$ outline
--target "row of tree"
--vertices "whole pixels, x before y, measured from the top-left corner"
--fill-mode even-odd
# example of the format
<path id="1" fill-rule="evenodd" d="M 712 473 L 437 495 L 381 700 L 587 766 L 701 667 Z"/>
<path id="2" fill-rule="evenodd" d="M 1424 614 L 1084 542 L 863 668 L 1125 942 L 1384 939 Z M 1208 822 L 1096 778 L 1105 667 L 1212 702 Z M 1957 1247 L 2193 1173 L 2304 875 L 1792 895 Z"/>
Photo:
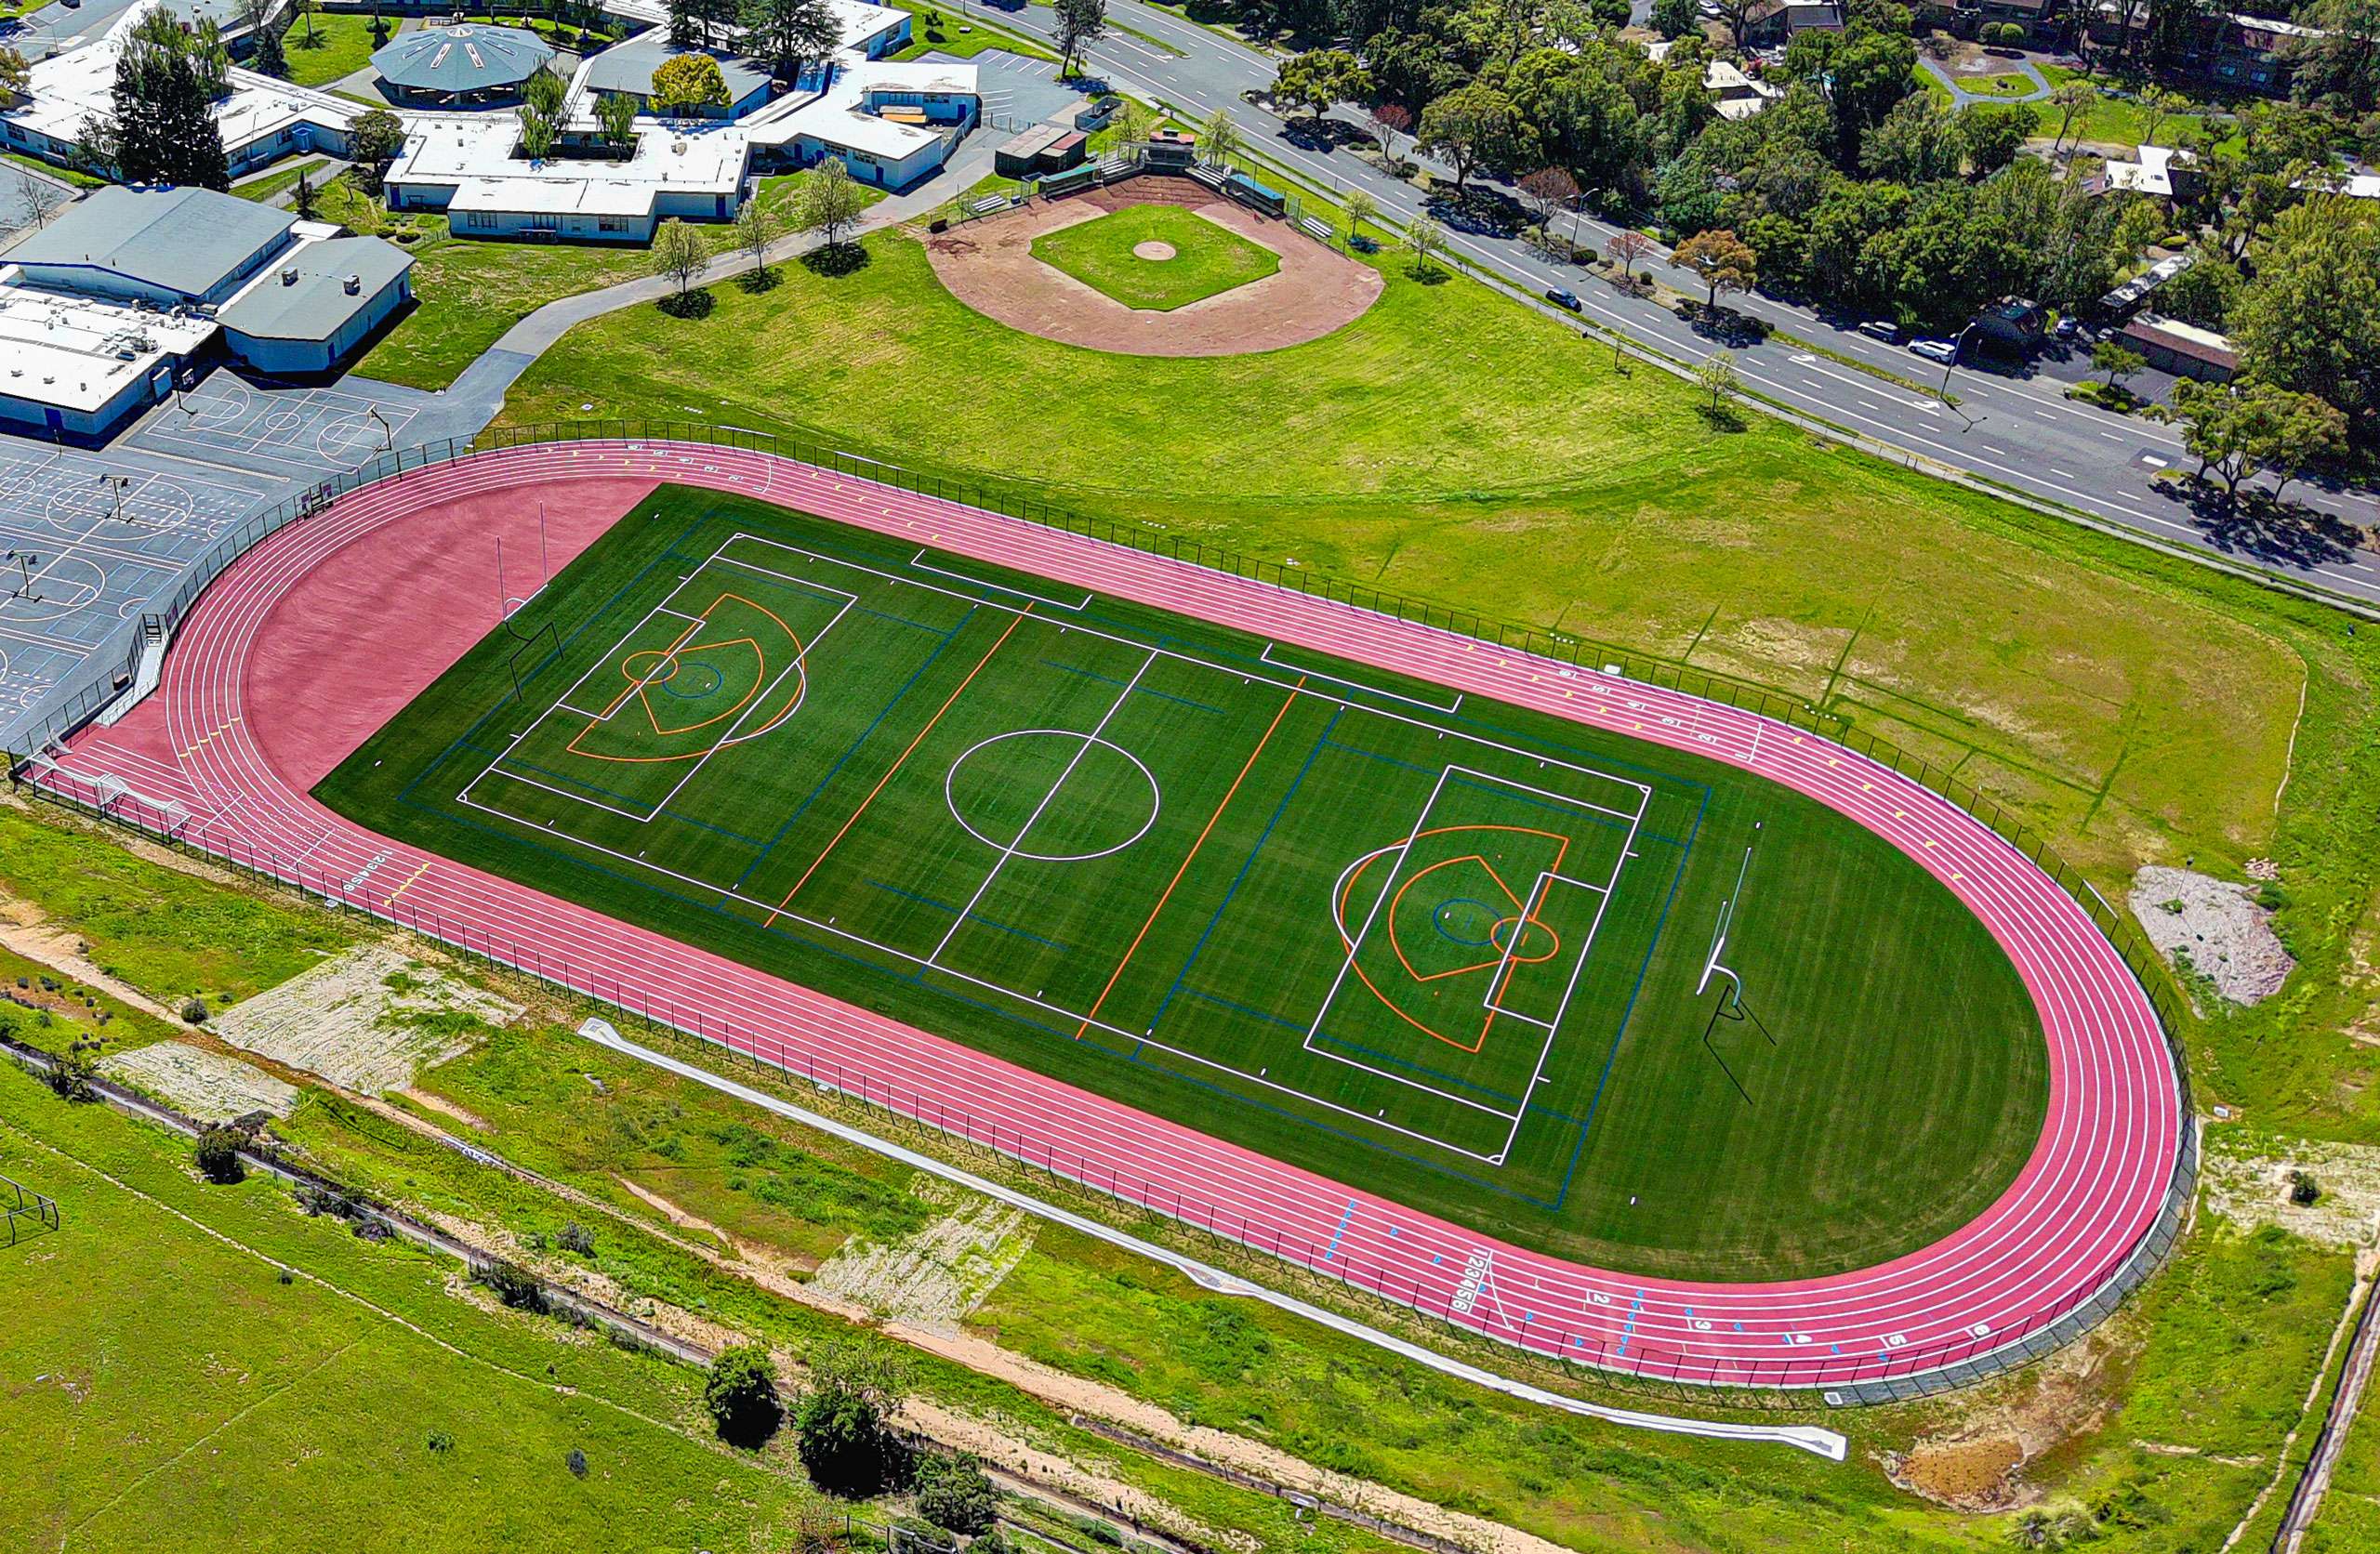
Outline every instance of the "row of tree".
<path id="1" fill-rule="evenodd" d="M 805 66 L 828 59 L 841 43 L 840 22 L 828 0 L 668 0 L 668 39 L 675 48 L 735 51 L 764 61 L 784 79 L 797 76 Z"/>

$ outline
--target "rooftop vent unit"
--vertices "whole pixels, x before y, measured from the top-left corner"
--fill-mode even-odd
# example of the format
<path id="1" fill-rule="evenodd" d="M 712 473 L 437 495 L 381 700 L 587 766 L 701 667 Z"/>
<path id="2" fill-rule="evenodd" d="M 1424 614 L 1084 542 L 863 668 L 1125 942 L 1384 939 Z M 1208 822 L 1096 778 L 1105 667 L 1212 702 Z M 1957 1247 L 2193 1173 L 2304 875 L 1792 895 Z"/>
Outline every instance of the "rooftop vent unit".
<path id="1" fill-rule="evenodd" d="M 343 278 L 343 289 L 346 294 L 351 296 L 359 295 L 361 288 L 361 274 L 351 273 Z"/>
<path id="2" fill-rule="evenodd" d="M 300 271 L 295 265 L 284 267 L 280 273 L 281 282 L 285 286 L 297 284 Z"/>

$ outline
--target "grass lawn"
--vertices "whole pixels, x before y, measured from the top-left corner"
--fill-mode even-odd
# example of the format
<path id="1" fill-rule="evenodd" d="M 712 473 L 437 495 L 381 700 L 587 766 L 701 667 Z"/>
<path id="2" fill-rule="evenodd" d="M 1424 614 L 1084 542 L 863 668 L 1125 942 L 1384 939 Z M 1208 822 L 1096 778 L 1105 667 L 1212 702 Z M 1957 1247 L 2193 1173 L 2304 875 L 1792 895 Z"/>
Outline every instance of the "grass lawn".
<path id="1" fill-rule="evenodd" d="M 19 810 L 0 808 L 0 892 L 38 902 L 46 919 L 73 930 L 92 962 L 172 1008 L 197 995 L 215 1010 L 282 981 L 351 943 L 351 934 L 336 920 L 294 911 L 283 898 L 216 886 L 203 879 L 151 864 L 129 853 L 113 833 L 45 825 Z"/>
<path id="2" fill-rule="evenodd" d="M 259 203 L 269 202 L 295 186 L 301 174 L 314 174 L 324 165 L 324 158 L 301 158 L 265 173 L 252 177 L 233 185 L 231 192 L 244 199 Z"/>
<path id="3" fill-rule="evenodd" d="M 1279 270 L 1278 256 L 1179 205 L 1149 204 L 1131 207 L 1039 236 L 1030 244 L 1033 256 L 1130 309 L 1170 311 L 1270 275 Z"/>
<path id="4" fill-rule="evenodd" d="M 445 388 L 517 322 L 551 301 L 653 274 L 650 251 L 641 246 L 548 244 L 456 238 L 440 217 L 407 217 L 420 235 L 413 249 L 419 258 L 412 273 L 417 306 L 364 356 L 353 370 L 360 375 L 425 388 Z M 342 218 L 361 232 L 392 218 L 341 185 Z M 794 172 L 763 178 L 760 199 L 781 213 L 807 175 Z M 716 255 L 737 247 L 736 228 L 728 223 L 694 224 Z M 883 198 L 882 191 L 861 185 L 868 204 Z M 739 290 L 733 284 L 712 287 L 721 296 Z M 779 266 L 778 274 L 791 276 L 800 267 Z"/>
<path id="5" fill-rule="evenodd" d="M 291 83 L 301 86 L 321 87 L 364 67 L 377 46 L 372 41 L 370 16 L 323 12 L 298 20 L 286 32 L 283 41 Z"/>
<path id="6" fill-rule="evenodd" d="M 2094 76 L 2074 68 L 2044 63 L 2040 68 L 2054 88 L 2072 80 L 2085 80 L 2102 90 L 2101 97 L 2067 138 L 2136 148 L 2144 138 L 2147 122 L 2135 98 L 2109 95 L 2110 87 L 2135 94 L 2149 83 L 2138 80 Z M 2158 128 L 2157 140 L 2169 144 L 2177 133 L 2200 131 L 2205 127 L 2210 106 L 2191 102 L 2189 111 L 2170 114 Z M 2042 133 L 2055 134 L 2061 111 L 2043 101 Z"/>
<path id="7" fill-rule="evenodd" d="M 913 15 L 911 42 L 885 57 L 895 61 L 917 59 L 931 52 L 962 59 L 972 58 L 988 49 L 1002 49 L 1025 58 L 1055 61 L 1056 56 L 1036 41 L 998 27 L 980 7 L 963 11 L 957 4 L 944 4 L 934 0 L 890 0 Z"/>
<path id="8" fill-rule="evenodd" d="M 1970 93 L 1984 96 L 2006 98 L 2022 96 L 2033 90 L 2034 85 L 2030 78 L 2021 73 L 2004 73 L 1976 76 L 1962 76 L 1957 78 L 1959 85 Z"/>
<path id="9" fill-rule="evenodd" d="M 7 161 L 46 175 L 56 180 L 82 190 L 95 189 L 103 186 L 107 180 L 78 169 L 63 167 L 18 152 L 8 151 L 0 153 Z"/>
<path id="10" fill-rule="evenodd" d="M 59 1199 L 62 1228 L 0 1252 L 0 1367 L 13 1379 L 1 1406 L 11 1447 L 42 1469 L 0 1478 L 0 1520 L 26 1547 L 219 1548 L 233 1544 L 319 1549 L 469 1549 L 780 1546 L 810 1492 L 790 1476 L 719 1450 L 699 1439 L 696 1374 L 630 1355 L 549 1321 L 482 1309 L 446 1293 L 456 1267 L 398 1245 L 371 1245 L 336 1218 L 308 1219 L 277 1183 L 203 1186 L 188 1164 L 189 1144 L 94 1106 L 68 1107 L 12 1066 L 0 1066 L 0 1171 Z M 583 1479 L 565 1462 L 573 1449 L 587 1456 Z"/>
<path id="11" fill-rule="evenodd" d="M 1359 665 L 1258 665 L 1259 642 L 1113 600 L 1061 623 L 1018 610 L 956 557 L 917 566 L 898 544 L 753 503 L 681 491 L 643 505 L 541 594 L 514 629 L 558 628 L 563 647 L 512 700 L 506 634 L 486 641 L 343 764 L 320 791 L 353 818 L 1260 1149 L 1527 1243 L 1648 1272 L 1781 1278 L 1862 1266 L 1924 1245 L 1974 1216 L 2009 1183 L 2038 1136 L 2045 1096 L 2043 1036 L 2014 970 L 1980 926 L 1908 860 L 1833 811 L 1707 761 L 1474 700 L 1455 718 L 1327 687 L 1382 679 Z M 1757 883 L 1739 897 L 1730 951 L 1773 1043 L 1737 1024 L 1706 1044 L 1699 981 L 1720 905 L 1751 848 Z M 1098 743 L 1015 731 L 1082 728 Z"/>

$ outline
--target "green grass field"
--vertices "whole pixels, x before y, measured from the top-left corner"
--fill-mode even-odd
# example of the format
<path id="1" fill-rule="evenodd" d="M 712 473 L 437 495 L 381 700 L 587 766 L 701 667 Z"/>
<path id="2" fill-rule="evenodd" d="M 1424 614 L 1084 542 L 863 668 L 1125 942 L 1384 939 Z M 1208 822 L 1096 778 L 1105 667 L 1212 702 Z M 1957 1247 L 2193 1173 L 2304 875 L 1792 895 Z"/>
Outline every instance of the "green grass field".
<path id="1" fill-rule="evenodd" d="M 521 632 L 552 625 L 561 643 L 510 697 L 512 635 L 487 639 L 322 784 L 325 801 L 366 823 L 1265 1151 L 1527 1242 L 1648 1271 L 1765 1277 L 1858 1266 L 1925 1244 L 1969 1218 L 2008 1183 L 2037 1134 L 2045 1097 L 2041 1032 L 2011 967 L 1977 923 L 1905 858 L 1831 811 L 1714 764 L 1302 654 L 1118 602 L 1095 599 L 756 504 L 678 491 L 645 503 L 513 619 Z M 1710 1021 L 1696 993 L 1720 905 L 1752 849 L 1730 945 L 1765 1027 Z"/>
<path id="2" fill-rule="evenodd" d="M 292 84 L 319 88 L 365 67 L 377 46 L 371 36 L 372 18 L 364 15 L 320 13 L 296 20 L 282 38 Z"/>
<path id="3" fill-rule="evenodd" d="M 1130 309 L 1169 311 L 1277 272 L 1278 256 L 1179 205 L 1137 205 L 1042 235 L 1030 244 L 1033 256 Z M 1157 243 L 1173 250 L 1170 257 L 1142 257 L 1136 249 Z"/>

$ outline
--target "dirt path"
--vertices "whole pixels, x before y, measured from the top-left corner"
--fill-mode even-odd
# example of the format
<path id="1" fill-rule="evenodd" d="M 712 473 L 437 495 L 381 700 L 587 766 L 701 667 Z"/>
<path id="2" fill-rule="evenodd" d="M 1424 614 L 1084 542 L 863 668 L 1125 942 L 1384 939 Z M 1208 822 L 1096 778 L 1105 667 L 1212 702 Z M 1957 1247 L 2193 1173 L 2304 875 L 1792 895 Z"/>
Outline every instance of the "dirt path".
<path id="1" fill-rule="evenodd" d="M 158 1019 L 175 1023 L 176 1015 L 148 995 L 99 968 L 83 954 L 81 939 L 69 929 L 49 926 L 41 907 L 27 900 L 0 897 L 0 945 L 25 958 L 48 967 L 73 981 Z"/>

